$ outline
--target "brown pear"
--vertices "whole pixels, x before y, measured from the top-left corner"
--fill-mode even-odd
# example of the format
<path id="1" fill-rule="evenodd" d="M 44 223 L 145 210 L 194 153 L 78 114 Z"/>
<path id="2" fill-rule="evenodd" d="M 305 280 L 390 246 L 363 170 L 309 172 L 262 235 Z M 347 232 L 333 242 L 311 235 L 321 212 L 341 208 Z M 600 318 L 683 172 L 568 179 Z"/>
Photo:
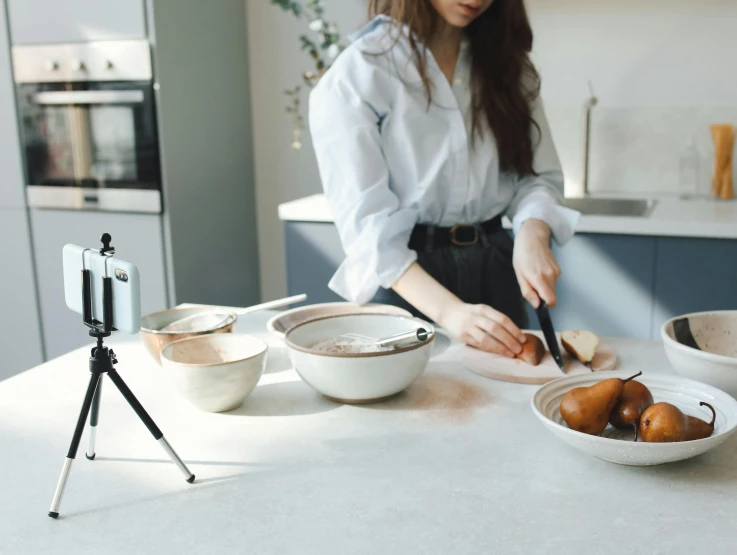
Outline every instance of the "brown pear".
<path id="1" fill-rule="evenodd" d="M 676 442 L 696 440 L 708 437 L 713 433 L 716 415 L 713 407 L 709 403 L 701 402 L 699 406 L 706 406 L 712 411 L 712 420 L 708 423 L 698 418 L 687 415 L 675 406 L 664 401 L 654 404 L 644 411 L 641 417 L 639 427 L 641 439 L 646 442 Z"/>
<path id="2" fill-rule="evenodd" d="M 534 335 L 530 334 L 525 334 L 527 341 L 523 344 L 521 352 L 515 356 L 516 358 L 524 362 L 533 366 L 538 366 L 542 360 L 546 352 L 545 347 L 541 339 Z"/>
<path id="3" fill-rule="evenodd" d="M 625 384 L 634 378 L 640 376 L 641 372 L 625 380 L 618 378 L 611 378 L 597 383 L 591 386 L 575 388 L 567 392 L 560 401 L 560 412 L 568 427 L 577 431 L 593 435 L 599 435 L 603 432 L 607 425 L 611 411 L 621 396 Z"/>
<path id="4" fill-rule="evenodd" d="M 620 429 L 634 428 L 635 432 L 635 441 L 637 441 L 639 422 L 640 417 L 645 410 L 653 404 L 653 398 L 651 393 L 647 387 L 640 382 L 633 380 L 624 384 L 622 395 L 613 408 L 608 421 L 614 426 Z"/>

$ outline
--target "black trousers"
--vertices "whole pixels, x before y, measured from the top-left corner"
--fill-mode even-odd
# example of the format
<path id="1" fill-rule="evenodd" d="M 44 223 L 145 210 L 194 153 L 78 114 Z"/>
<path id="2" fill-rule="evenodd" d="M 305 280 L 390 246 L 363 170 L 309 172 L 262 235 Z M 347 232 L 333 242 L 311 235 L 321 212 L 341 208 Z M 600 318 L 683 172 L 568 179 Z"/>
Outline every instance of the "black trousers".
<path id="1" fill-rule="evenodd" d="M 483 234 L 479 242 L 471 246 L 444 245 L 439 247 L 431 244 L 432 239 L 428 238 L 425 247 L 412 245 L 417 251 L 419 265 L 440 283 L 466 303 L 475 304 L 485 304 L 505 314 L 520 328 L 527 328 L 528 321 L 525 305 L 512 264 L 513 241 L 508 232 L 503 229 L 499 229 L 493 232 Z M 391 289 L 380 289 L 372 300 L 373 303 L 388 304 L 404 308 L 416 316 L 429 321 L 430 320 Z"/>

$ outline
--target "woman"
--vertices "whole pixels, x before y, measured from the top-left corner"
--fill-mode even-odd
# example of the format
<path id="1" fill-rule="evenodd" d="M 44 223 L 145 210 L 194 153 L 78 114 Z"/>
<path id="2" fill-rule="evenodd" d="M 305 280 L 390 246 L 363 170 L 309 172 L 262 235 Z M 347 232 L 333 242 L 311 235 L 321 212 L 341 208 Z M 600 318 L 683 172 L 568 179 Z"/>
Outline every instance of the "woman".
<path id="1" fill-rule="evenodd" d="M 539 77 L 529 58 L 533 35 L 522 0 L 370 0 L 371 21 L 354 39 L 313 91 L 310 98 L 310 127 L 324 189 L 347 256 L 329 286 L 344 298 L 360 303 L 371 301 L 401 305 L 442 325 L 463 342 L 481 349 L 511 357 L 520 352 L 526 338 L 520 330 L 526 323 L 523 296 L 536 308 L 542 299 L 554 307 L 556 281 L 560 272 L 550 248 L 551 235 L 561 244 L 571 238 L 578 214 L 561 206 L 563 176 L 539 98 Z M 505 213 L 514 221 L 515 245 L 500 223 Z"/>

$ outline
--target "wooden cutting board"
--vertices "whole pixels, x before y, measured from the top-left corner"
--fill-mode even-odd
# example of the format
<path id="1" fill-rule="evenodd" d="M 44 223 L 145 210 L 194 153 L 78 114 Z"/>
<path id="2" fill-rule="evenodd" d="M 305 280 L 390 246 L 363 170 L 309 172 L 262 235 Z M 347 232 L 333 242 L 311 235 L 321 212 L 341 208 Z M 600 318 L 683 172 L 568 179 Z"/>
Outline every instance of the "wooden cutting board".
<path id="1" fill-rule="evenodd" d="M 572 375 L 588 373 L 595 371 L 606 371 L 615 370 L 618 364 L 617 355 L 610 346 L 603 342 L 598 347 L 590 368 L 570 355 L 561 347 L 561 351 L 566 373 L 561 372 L 548 350 L 539 366 L 533 366 L 520 360 L 507 358 L 500 355 L 488 353 L 466 346 L 462 347 L 461 357 L 462 363 L 468 370 L 483 376 L 503 381 L 526 384 L 543 384 L 566 375 Z M 539 337 L 544 340 L 541 332 L 529 332 Z M 561 339 L 558 334 L 559 345 Z"/>

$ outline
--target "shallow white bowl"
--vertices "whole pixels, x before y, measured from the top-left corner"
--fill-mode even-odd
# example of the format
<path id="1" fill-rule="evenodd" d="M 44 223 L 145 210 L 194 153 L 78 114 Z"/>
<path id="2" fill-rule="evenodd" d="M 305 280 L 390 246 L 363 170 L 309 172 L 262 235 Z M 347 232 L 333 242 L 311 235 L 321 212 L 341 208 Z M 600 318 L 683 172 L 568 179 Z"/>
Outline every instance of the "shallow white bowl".
<path id="1" fill-rule="evenodd" d="M 213 334 L 184 339 L 167 345 L 161 352 L 161 361 L 166 374 L 179 393 L 200 409 L 209 412 L 224 412 L 237 408 L 255 388 L 265 368 L 267 359 L 267 344 L 256 338 L 244 335 L 222 334 Z"/>
<path id="2" fill-rule="evenodd" d="M 435 335 L 433 326 L 420 320 L 402 316 L 367 314 L 328 317 L 304 323 L 290 329 L 286 335 L 286 342 L 290 358 L 295 369 L 306 383 L 327 397 L 340 402 L 351 403 L 367 403 L 387 398 L 404 390 L 423 373 L 431 357 Z M 312 350 L 313 346 L 319 342 L 335 338 L 344 333 L 354 333 L 377 338 L 385 337 L 421 327 L 431 334 L 426 342 L 413 346 L 375 353 L 345 354 L 333 354 Z"/>
<path id="3" fill-rule="evenodd" d="M 737 398 L 737 311 L 718 311 L 691 314 L 674 318 L 665 323 L 660 331 L 666 354 L 675 371 L 680 375 L 712 385 Z M 679 343 L 675 339 L 673 322 L 684 317 L 689 319 L 692 333 L 696 342 L 702 350 L 700 351 Z"/>
<path id="4" fill-rule="evenodd" d="M 699 402 L 703 401 L 712 405 L 716 412 L 715 430 L 711 437 L 699 440 L 673 443 L 656 443 L 634 442 L 634 431 L 620 431 L 609 425 L 600 438 L 569 429 L 560 415 L 559 407 L 562 396 L 573 388 L 590 386 L 597 382 L 613 377 L 627 378 L 636 372 L 630 371 L 608 372 L 605 378 L 596 373 L 561 378 L 548 383 L 537 391 L 532 400 L 532 409 L 541 422 L 559 439 L 585 453 L 613 463 L 635 466 L 650 466 L 687 459 L 701 454 L 719 445 L 737 430 L 737 400 L 714 387 L 678 376 L 658 373 L 646 373 L 636 379 L 649 388 L 656 402 L 669 402 L 687 414 L 711 421 L 711 413 L 707 407 L 700 407 Z"/>
<path id="5" fill-rule="evenodd" d="M 330 316 L 354 314 L 376 313 L 412 317 L 408 311 L 391 305 L 373 304 L 361 305 L 345 302 L 335 302 L 309 305 L 300 307 L 280 313 L 270 319 L 267 324 L 267 330 L 283 338 L 286 332 L 293 327 L 305 322 Z"/>

